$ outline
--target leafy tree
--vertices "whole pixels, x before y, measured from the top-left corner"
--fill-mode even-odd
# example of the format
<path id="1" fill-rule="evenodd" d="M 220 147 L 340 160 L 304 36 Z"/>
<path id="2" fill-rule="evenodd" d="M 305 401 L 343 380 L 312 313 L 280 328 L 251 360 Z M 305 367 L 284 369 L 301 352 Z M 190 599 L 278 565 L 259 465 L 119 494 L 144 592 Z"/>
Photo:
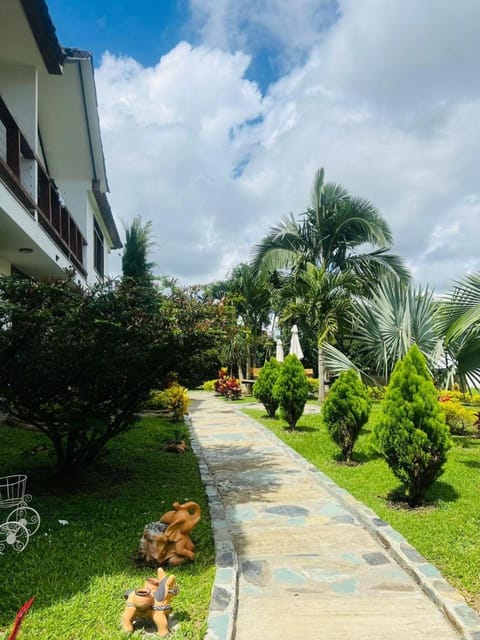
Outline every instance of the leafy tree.
<path id="1" fill-rule="evenodd" d="M 337 445 L 341 448 L 343 457 L 346 461 L 350 463 L 353 448 L 363 426 L 368 421 L 370 404 L 366 389 L 355 371 L 350 370 L 342 373 L 334 383 L 322 407 L 322 414 L 323 420 L 331 436 Z"/>
<path id="2" fill-rule="evenodd" d="M 413 505 L 417 504 L 433 481 L 441 474 L 447 451 L 450 446 L 449 430 L 445 423 L 445 418 L 437 399 L 437 394 L 424 357 L 417 346 L 413 345 L 403 359 L 398 362 L 392 375 L 375 429 L 375 437 L 379 448 L 396 477 L 405 485 L 409 503 Z"/>
<path id="3" fill-rule="evenodd" d="M 148 253 L 153 245 L 152 236 L 152 225 L 151 220 L 143 224 L 140 216 L 136 216 L 130 225 L 126 227 L 126 238 L 122 260 L 122 269 L 124 277 L 139 278 L 147 279 L 152 277 L 152 270 L 156 263 L 147 261 Z"/>
<path id="4" fill-rule="evenodd" d="M 274 358 L 272 358 L 264 364 L 260 371 L 257 379 L 253 387 L 253 395 L 263 403 L 269 417 L 274 418 L 279 404 L 278 400 L 273 394 L 273 389 L 281 370 L 281 364 Z"/>
<path id="5" fill-rule="evenodd" d="M 47 282 L 7 277 L 0 279 L 0 388 L 8 410 L 14 416 L 35 426 L 52 441 L 60 473 L 71 473 L 92 462 L 109 440 L 133 424 L 157 377 L 161 374 L 171 342 L 172 330 L 171 323 L 162 311 L 160 298 L 154 296 L 150 286 L 144 287 L 132 282 L 109 282 L 85 289 L 75 285 L 73 279 Z"/>
<path id="6" fill-rule="evenodd" d="M 299 419 L 303 413 L 308 395 L 308 383 L 303 366 L 295 354 L 290 354 L 285 358 L 278 377 L 273 389 L 273 395 L 279 403 L 281 416 L 287 421 L 290 429 L 294 429 Z"/>
<path id="7" fill-rule="evenodd" d="M 236 330 L 236 319 L 230 306 L 216 303 L 199 285 L 180 286 L 175 279 L 162 278 L 158 283 L 158 289 L 161 293 L 161 305 L 162 311 L 172 324 L 172 332 L 169 350 L 165 357 L 164 369 L 182 384 L 189 388 L 195 387 L 204 381 L 215 378 L 220 365 L 222 352 Z M 158 381 L 163 386 L 170 381 L 163 379 Z"/>

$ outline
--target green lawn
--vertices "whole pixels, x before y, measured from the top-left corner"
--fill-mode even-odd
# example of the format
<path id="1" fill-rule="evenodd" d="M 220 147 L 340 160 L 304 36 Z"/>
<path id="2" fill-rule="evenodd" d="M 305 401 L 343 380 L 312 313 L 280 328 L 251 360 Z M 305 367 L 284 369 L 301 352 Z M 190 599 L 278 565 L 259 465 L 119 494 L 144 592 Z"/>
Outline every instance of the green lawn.
<path id="1" fill-rule="evenodd" d="M 18 554 L 9 549 L 0 559 L 0 629 L 9 628 L 18 608 L 33 595 L 36 599 L 22 626 L 22 640 L 95 640 L 125 638 L 120 629 L 120 619 L 125 603 L 123 595 L 126 590 L 142 586 L 145 578 L 155 574 L 155 569 L 139 568 L 132 561 L 145 524 L 158 519 L 176 501 L 194 500 L 202 506 L 202 519 L 191 535 L 197 546 L 195 561 L 173 570 L 181 591 L 172 604 L 179 627 L 174 638 L 199 639 L 204 637 L 214 573 L 214 550 L 206 499 L 195 458 L 191 450 L 183 455 L 163 453 L 164 442 L 173 434 L 175 427 L 161 418 L 143 418 L 136 427 L 111 442 L 98 464 L 74 482 L 59 481 L 52 474 L 52 460 L 47 452 L 32 453 L 41 443 L 49 447 L 49 442 L 41 434 L 0 425 L 0 476 L 25 472 L 28 476 L 27 491 L 33 495 L 32 506 L 41 514 L 41 526 L 22 553 Z M 58 520 L 67 520 L 69 525 L 61 525 Z"/>
<path id="2" fill-rule="evenodd" d="M 265 411 L 246 409 L 242 410 L 269 428 L 285 442 L 358 499 L 370 507 L 382 518 L 386 520 L 443 573 L 446 578 L 464 594 L 470 604 L 480 611 L 480 440 L 455 437 L 455 445 L 449 452 L 445 472 L 429 491 L 426 506 L 413 510 L 391 501 L 392 493 L 398 492 L 400 485 L 384 461 L 375 451 L 370 441 L 372 423 L 378 410 L 376 404 L 369 422 L 356 444 L 353 457 L 359 464 L 355 466 L 346 466 L 338 462 L 338 449 L 329 437 L 319 415 L 304 415 L 298 423 L 298 432 L 291 433 L 285 430 L 286 423 L 278 419 L 267 419 Z"/>

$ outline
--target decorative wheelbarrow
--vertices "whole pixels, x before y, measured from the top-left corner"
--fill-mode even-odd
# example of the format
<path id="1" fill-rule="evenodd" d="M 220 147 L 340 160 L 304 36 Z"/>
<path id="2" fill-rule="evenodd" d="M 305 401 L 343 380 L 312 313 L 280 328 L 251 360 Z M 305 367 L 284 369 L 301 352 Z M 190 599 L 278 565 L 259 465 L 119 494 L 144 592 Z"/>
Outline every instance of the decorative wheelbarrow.
<path id="1" fill-rule="evenodd" d="M 0 478 L 0 554 L 4 553 L 7 548 L 11 548 L 18 552 L 22 552 L 28 544 L 30 538 L 38 529 L 40 525 L 40 517 L 37 511 L 28 505 L 33 496 L 25 493 L 27 475 L 12 475 Z M 8 512 L 6 519 L 2 517 L 4 512 Z"/>

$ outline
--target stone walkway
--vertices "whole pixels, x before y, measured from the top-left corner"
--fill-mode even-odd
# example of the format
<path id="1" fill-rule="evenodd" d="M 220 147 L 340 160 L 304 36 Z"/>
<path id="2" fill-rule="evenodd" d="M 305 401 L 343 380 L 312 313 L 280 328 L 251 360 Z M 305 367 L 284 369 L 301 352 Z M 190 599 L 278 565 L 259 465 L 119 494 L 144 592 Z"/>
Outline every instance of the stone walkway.
<path id="1" fill-rule="evenodd" d="M 266 429 L 230 405 L 209 394 L 192 392 L 191 420 L 193 444 L 201 461 L 201 470 L 207 484 L 217 549 L 217 573 L 208 638 L 307 640 L 388 640 L 452 640 L 461 637 L 480 638 L 478 619 L 432 565 L 428 564 L 401 536 L 316 470 Z M 416 579 L 441 597 L 435 605 L 407 571 L 414 564 Z M 442 605 L 449 618 L 465 633 L 460 636 L 440 609 Z"/>

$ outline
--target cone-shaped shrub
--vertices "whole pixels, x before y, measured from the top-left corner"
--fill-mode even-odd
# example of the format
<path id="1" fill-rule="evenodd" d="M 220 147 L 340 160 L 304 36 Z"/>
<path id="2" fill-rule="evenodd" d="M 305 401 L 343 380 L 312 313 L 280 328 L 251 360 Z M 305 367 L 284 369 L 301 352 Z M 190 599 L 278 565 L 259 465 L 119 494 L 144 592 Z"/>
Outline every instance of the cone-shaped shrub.
<path id="1" fill-rule="evenodd" d="M 437 400 L 437 393 L 427 367 L 424 357 L 417 346 L 413 345 L 403 359 L 397 363 L 391 378 L 375 429 L 376 441 L 388 464 L 397 478 L 405 485 L 409 503 L 413 505 L 418 503 L 431 483 L 441 474 L 443 465 L 446 460 L 446 452 L 451 445 L 448 428 L 445 423 L 445 418 Z"/>
<path id="2" fill-rule="evenodd" d="M 269 417 L 274 418 L 279 402 L 273 395 L 273 388 L 278 378 L 281 369 L 281 365 L 275 358 L 271 358 L 261 369 L 257 379 L 253 387 L 253 394 L 264 406 Z"/>
<path id="3" fill-rule="evenodd" d="M 294 429 L 303 412 L 308 395 L 308 384 L 306 375 L 303 366 L 295 354 L 289 354 L 285 359 L 276 382 L 273 389 L 273 395 L 279 401 L 281 417 L 287 421 L 290 429 Z"/>
<path id="4" fill-rule="evenodd" d="M 354 445 L 363 425 L 368 421 L 370 403 L 365 385 L 361 381 L 353 369 L 342 373 L 332 386 L 322 408 L 323 420 L 332 438 L 342 451 L 343 458 L 349 463 Z"/>

